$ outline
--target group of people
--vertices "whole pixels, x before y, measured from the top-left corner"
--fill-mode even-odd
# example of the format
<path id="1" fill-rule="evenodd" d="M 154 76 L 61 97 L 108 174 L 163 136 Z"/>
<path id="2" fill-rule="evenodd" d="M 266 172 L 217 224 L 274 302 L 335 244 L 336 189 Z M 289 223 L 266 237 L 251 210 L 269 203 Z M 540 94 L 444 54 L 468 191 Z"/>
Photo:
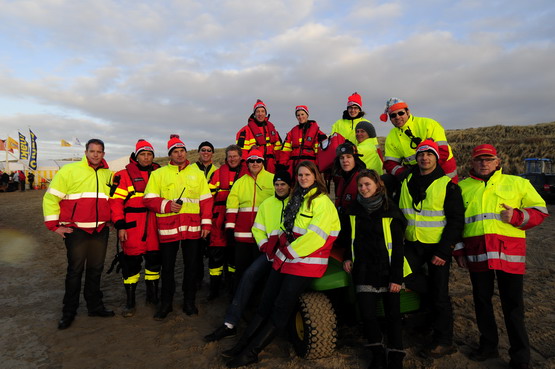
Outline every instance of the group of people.
<path id="1" fill-rule="evenodd" d="M 203 268 L 203 250 L 207 249 L 210 280 L 208 302 L 218 298 L 225 277 L 233 297 L 222 324 L 204 339 L 209 342 L 236 335 L 242 313 L 257 291 L 262 291 L 256 313 L 234 346 L 222 353 L 230 369 L 258 362 L 258 355 L 285 326 L 301 295 L 313 279 L 324 275 L 332 247 L 344 253 L 343 269 L 352 276 L 365 336 L 372 354 L 370 368 L 402 368 L 404 355 L 399 292 L 406 288 L 421 293 L 430 318 L 433 339 L 418 354 L 432 359 L 455 353 L 453 342 L 453 311 L 449 294 L 449 272 L 452 257 L 470 272 L 480 340 L 470 359 L 482 361 L 498 356 L 498 335 L 492 305 L 493 283 L 497 279 L 510 345 L 511 368 L 529 368 L 530 348 L 524 322 L 523 285 L 526 245 L 524 231 L 541 223 L 548 214 L 545 203 L 526 179 L 502 173 L 496 149 L 487 143 L 473 148 L 470 176 L 459 183 L 455 160 L 441 125 L 432 119 L 413 116 L 407 104 L 398 98 L 390 98 L 380 119 L 394 124 L 381 152 L 373 125 L 365 118 L 360 94 L 349 95 L 344 115 L 332 127 L 331 134 L 341 135 L 346 141 L 337 145 L 331 172 L 321 173 L 319 155 L 327 138 L 303 104 L 294 108 L 298 124 L 282 139 L 269 119 L 266 104 L 257 99 L 246 125 L 237 132 L 235 143 L 225 149 L 225 162 L 218 168 L 212 161 L 214 146 L 207 141 L 198 145 L 199 160 L 191 165 L 187 159 L 187 148 L 178 135 L 171 135 L 167 147 L 170 163 L 162 168 L 154 162 L 154 148 L 147 140 L 139 139 L 126 167 L 113 175 L 104 159 L 104 143 L 98 139 L 88 140 L 83 161 L 64 166 L 53 179 L 42 201 L 46 226 L 64 238 L 68 261 L 62 317 L 57 328 L 68 329 L 77 315 L 82 275 L 85 270 L 84 295 L 89 316 L 110 317 L 116 314 L 103 305 L 100 279 L 104 264 L 110 223 L 114 224 L 122 251 L 116 256 L 122 270 L 126 299 L 122 315 L 129 318 L 135 314 L 135 295 L 143 260 L 147 303 L 157 307 L 153 319 L 164 320 L 172 311 L 176 287 L 175 268 L 179 248 L 183 258 L 183 313 L 197 315 L 196 295 Z M 376 312 L 376 302 L 381 295 L 385 307 L 386 331 L 382 333 Z M 327 195 L 333 181 L 335 203 Z"/>
<path id="2" fill-rule="evenodd" d="M 19 190 L 24 192 L 26 188 L 26 178 L 29 185 L 29 189 L 33 190 L 35 175 L 31 170 L 25 177 L 25 172 L 21 170 L 11 171 L 11 174 L 5 171 L 4 172 L 0 171 L 0 192 L 11 192 Z"/>

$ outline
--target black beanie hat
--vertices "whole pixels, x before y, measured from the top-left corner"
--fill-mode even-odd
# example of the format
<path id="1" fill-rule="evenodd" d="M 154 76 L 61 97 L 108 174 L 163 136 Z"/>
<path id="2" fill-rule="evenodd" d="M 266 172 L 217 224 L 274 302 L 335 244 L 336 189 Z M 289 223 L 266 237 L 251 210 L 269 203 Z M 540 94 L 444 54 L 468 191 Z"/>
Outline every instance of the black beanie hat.
<path id="1" fill-rule="evenodd" d="M 198 148 L 199 153 L 201 149 L 201 148 L 205 146 L 207 146 L 211 148 L 213 153 L 215 150 L 214 151 L 214 146 L 209 142 L 207 141 L 205 141 L 201 143 L 200 144 Z"/>
<path id="2" fill-rule="evenodd" d="M 275 184 L 276 181 L 282 181 L 286 183 L 287 183 L 290 187 L 292 183 L 292 179 L 291 176 L 288 171 L 284 170 L 278 170 L 274 176 L 273 183 Z"/>

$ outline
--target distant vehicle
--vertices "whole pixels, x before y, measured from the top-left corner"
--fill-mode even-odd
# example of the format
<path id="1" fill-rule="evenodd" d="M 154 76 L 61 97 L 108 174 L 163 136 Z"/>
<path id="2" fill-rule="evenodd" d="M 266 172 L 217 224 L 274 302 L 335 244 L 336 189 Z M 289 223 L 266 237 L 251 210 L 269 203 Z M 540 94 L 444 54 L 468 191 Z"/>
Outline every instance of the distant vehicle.
<path id="1" fill-rule="evenodd" d="M 553 171 L 553 160 L 546 158 L 525 158 L 525 173 L 521 174 L 522 177 L 528 179 L 542 197 L 549 203 L 555 203 L 555 174 Z"/>

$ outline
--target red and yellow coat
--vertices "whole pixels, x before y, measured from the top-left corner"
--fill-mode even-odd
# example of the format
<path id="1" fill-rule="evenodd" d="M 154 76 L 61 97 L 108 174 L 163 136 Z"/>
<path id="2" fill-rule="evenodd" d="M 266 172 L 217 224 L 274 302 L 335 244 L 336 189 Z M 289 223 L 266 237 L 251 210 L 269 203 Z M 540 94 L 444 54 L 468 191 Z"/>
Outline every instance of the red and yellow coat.
<path id="1" fill-rule="evenodd" d="M 290 130 L 287 135 L 280 153 L 278 163 L 287 166 L 291 175 L 293 174 L 294 169 L 299 162 L 306 160 L 316 163 L 318 150 L 320 141 L 324 140 L 326 136 L 320 129 L 317 122 L 309 119 L 306 123 L 297 125 Z"/>
<path id="2" fill-rule="evenodd" d="M 272 173 L 275 173 L 276 154 L 281 150 L 282 146 L 281 139 L 274 125 L 267 118 L 263 124 L 257 124 L 252 116 L 248 119 L 248 124 L 239 130 L 236 135 L 236 142 L 243 150 L 247 151 L 256 146 L 262 151 L 265 159 L 265 169 Z"/>
<path id="3" fill-rule="evenodd" d="M 207 182 L 202 172 L 190 165 L 181 170 L 177 166 L 170 164 L 155 171 L 151 175 L 145 191 L 144 204 L 150 209 L 156 213 L 157 220 L 159 241 L 163 243 L 189 239 L 198 239 L 201 235 L 201 229 L 211 230 L 211 224 L 213 201 Z M 171 202 L 179 199 L 183 202 L 179 213 L 171 213 Z"/>

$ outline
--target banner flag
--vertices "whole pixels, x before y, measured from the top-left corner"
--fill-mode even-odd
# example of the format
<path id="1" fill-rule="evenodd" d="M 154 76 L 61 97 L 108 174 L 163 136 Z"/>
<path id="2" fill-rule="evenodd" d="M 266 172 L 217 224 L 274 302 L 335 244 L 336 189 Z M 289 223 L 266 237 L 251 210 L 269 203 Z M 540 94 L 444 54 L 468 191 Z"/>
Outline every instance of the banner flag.
<path id="1" fill-rule="evenodd" d="M 6 151 L 6 149 L 5 140 L 1 140 L 0 138 L 0 151 Z"/>
<path id="2" fill-rule="evenodd" d="M 64 147 L 70 147 L 73 145 L 67 141 L 63 139 L 61 139 L 61 146 Z"/>
<path id="3" fill-rule="evenodd" d="M 35 134 L 29 128 L 30 138 L 30 152 L 29 165 L 30 169 L 35 170 L 37 169 L 37 146 L 36 142 L 37 138 Z"/>
<path id="4" fill-rule="evenodd" d="M 8 136 L 7 143 L 7 147 L 8 151 L 13 152 L 14 149 L 18 149 L 18 144 L 16 140 Z"/>
<path id="5" fill-rule="evenodd" d="M 25 137 L 19 132 L 18 131 L 19 137 L 19 159 L 22 160 L 28 160 L 29 158 L 29 147 Z"/>
<path id="6" fill-rule="evenodd" d="M 81 142 L 80 141 L 77 137 L 74 137 L 73 140 L 73 145 L 76 146 L 82 146 Z"/>

